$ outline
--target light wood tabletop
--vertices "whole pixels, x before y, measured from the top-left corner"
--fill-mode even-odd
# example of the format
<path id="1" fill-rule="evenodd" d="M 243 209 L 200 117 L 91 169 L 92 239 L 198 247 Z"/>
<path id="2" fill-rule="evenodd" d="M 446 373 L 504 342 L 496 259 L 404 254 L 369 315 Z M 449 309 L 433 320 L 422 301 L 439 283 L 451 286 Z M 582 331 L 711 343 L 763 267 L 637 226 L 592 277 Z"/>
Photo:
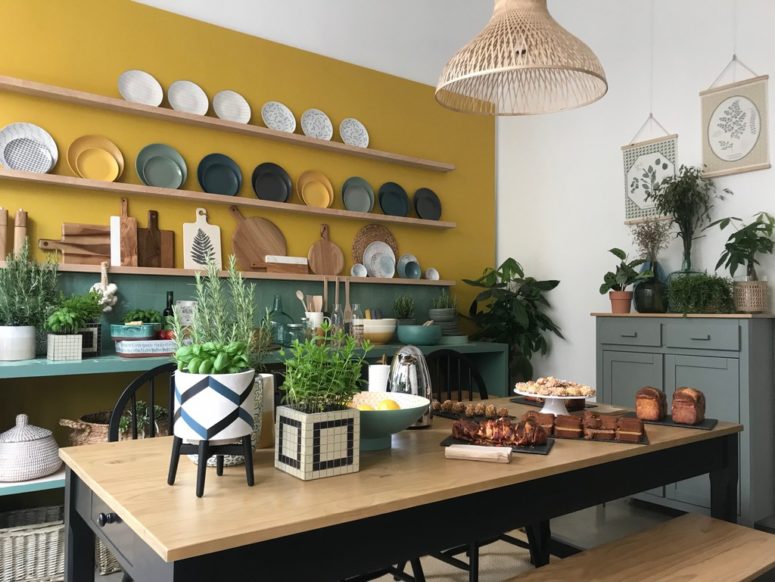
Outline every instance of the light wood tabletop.
<path id="1" fill-rule="evenodd" d="M 165 561 L 174 561 L 343 523 L 562 473 L 739 432 L 742 426 L 722 421 L 711 431 L 646 425 L 650 445 L 557 440 L 550 455 L 515 454 L 508 465 L 446 460 L 440 442 L 451 433 L 451 421 L 436 417 L 431 428 L 395 434 L 392 451 L 362 452 L 359 473 L 305 482 L 273 468 L 273 449 L 262 449 L 255 452 L 255 487 L 246 486 L 243 467 L 226 468 L 223 477 L 208 476 L 205 496 L 195 497 L 195 465 L 182 459 L 174 487 L 166 485 L 166 478 L 172 442 L 170 437 L 65 448 L 59 452 L 68 467 Z M 506 399 L 492 399 L 493 404 L 506 406 L 512 414 L 519 415 L 532 408 L 511 403 Z"/>

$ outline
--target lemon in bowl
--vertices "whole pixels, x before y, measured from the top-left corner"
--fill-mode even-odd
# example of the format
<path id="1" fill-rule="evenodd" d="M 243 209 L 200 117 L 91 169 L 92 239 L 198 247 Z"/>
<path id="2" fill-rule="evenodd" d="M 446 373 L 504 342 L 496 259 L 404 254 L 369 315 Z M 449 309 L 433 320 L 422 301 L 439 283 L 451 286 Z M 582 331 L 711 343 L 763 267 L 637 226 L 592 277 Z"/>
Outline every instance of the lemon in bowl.
<path id="1" fill-rule="evenodd" d="M 360 392 L 354 396 L 351 406 L 360 410 L 360 447 L 362 451 L 367 451 L 387 449 L 391 448 L 391 435 L 399 432 L 413 425 L 429 409 L 430 401 L 426 398 L 410 394 L 389 392 Z M 370 406 L 372 410 L 360 408 L 365 405 Z"/>

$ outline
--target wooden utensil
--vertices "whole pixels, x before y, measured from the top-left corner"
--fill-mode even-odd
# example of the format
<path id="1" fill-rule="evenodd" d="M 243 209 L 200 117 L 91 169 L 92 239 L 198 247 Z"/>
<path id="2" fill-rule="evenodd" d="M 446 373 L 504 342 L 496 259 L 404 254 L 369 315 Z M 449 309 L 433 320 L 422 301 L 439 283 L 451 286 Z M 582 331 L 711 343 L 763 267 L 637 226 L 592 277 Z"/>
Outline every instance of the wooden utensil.
<path id="1" fill-rule="evenodd" d="M 350 279 L 346 277 L 345 282 L 345 302 L 346 304 L 344 308 L 343 319 L 345 325 L 351 324 L 352 320 L 352 307 L 350 303 Z"/>
<path id="2" fill-rule="evenodd" d="M 83 243 L 79 243 L 45 239 L 38 239 L 39 248 L 46 250 L 57 250 L 62 252 L 62 264 L 79 264 L 98 265 L 110 259 L 110 244 L 109 240 L 105 244 Z"/>
<path id="3" fill-rule="evenodd" d="M 27 236 L 27 227 L 28 213 L 22 209 L 19 209 L 15 215 L 14 232 L 14 253 L 17 257 L 21 253 Z"/>
<path id="4" fill-rule="evenodd" d="M 195 223 L 183 223 L 183 256 L 185 269 L 200 269 L 207 265 L 208 259 L 212 258 L 220 271 L 222 267 L 221 238 L 221 227 L 207 223 L 207 209 L 197 207 Z"/>
<path id="5" fill-rule="evenodd" d="M 133 217 L 128 217 L 128 202 L 126 198 L 121 198 L 121 215 L 116 217 L 111 217 L 110 227 L 111 237 L 111 265 L 116 266 L 138 266 L 137 253 L 137 220 Z"/>
<path id="6" fill-rule="evenodd" d="M 110 244 L 110 226 L 94 225 L 75 223 L 63 223 L 62 228 L 62 241 L 76 242 L 77 240 L 85 243 L 87 238 L 99 242 L 99 244 Z"/>
<path id="7" fill-rule="evenodd" d="M 335 294 L 334 305 L 335 307 L 339 305 L 339 276 L 335 277 Z"/>
<path id="8" fill-rule="evenodd" d="M 8 253 L 7 250 L 7 230 L 8 214 L 5 208 L 0 207 L 0 260 L 5 260 Z"/>
<path id="9" fill-rule="evenodd" d="M 308 299 L 310 306 L 310 311 L 320 312 L 323 311 L 323 296 L 319 295 L 315 295 Z"/>
<path id="10" fill-rule="evenodd" d="M 237 219 L 238 225 L 233 237 L 233 251 L 241 268 L 245 270 L 258 270 L 266 268 L 265 255 L 287 255 L 287 247 L 285 238 L 277 226 L 269 220 L 258 217 L 244 218 L 237 206 L 230 206 L 233 216 Z"/>
<path id="11" fill-rule="evenodd" d="M 341 249 L 334 243 L 329 240 L 329 228 L 327 224 L 322 224 L 320 232 L 321 239 L 313 244 L 309 250 L 308 255 L 309 266 L 312 272 L 316 274 L 337 275 L 342 272 L 344 265 L 344 258 Z"/>
<path id="12" fill-rule="evenodd" d="M 148 215 L 148 228 L 137 228 L 137 239 L 138 265 L 143 267 L 168 268 L 174 267 L 174 232 L 169 230 L 161 231 L 158 226 L 158 212 L 154 210 L 149 210 Z"/>
<path id="13" fill-rule="evenodd" d="M 305 311 L 309 311 L 309 310 L 305 297 L 304 293 L 300 290 L 296 290 L 296 296 L 298 300 L 302 303 L 304 310 Z"/>
<path id="14" fill-rule="evenodd" d="M 328 310 L 328 282 L 327 277 L 323 276 L 323 300 L 322 311 L 325 312 Z"/>

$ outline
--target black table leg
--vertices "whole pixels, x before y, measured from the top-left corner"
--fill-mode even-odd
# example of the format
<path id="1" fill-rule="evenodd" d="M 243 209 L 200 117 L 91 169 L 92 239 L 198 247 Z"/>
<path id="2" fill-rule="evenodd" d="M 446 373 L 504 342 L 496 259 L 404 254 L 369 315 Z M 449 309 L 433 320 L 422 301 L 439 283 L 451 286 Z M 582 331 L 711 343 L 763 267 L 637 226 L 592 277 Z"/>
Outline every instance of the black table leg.
<path id="1" fill-rule="evenodd" d="M 78 487 L 85 488 L 82 484 L 73 482 L 79 478 L 67 467 L 66 474 L 65 511 L 65 582 L 80 582 L 93 581 L 95 574 L 95 535 L 76 509 L 76 496 Z"/>
<path id="2" fill-rule="evenodd" d="M 172 449 L 167 482 L 171 486 L 175 482 L 179 459 L 181 453 L 182 441 L 180 437 L 175 436 L 173 439 L 173 445 Z"/>
<path id="3" fill-rule="evenodd" d="M 204 492 L 204 487 L 206 474 L 207 462 L 210 456 L 209 445 L 209 441 L 205 440 L 201 440 L 198 444 L 198 463 L 197 470 L 196 493 L 196 497 L 202 497 Z"/>
<path id="4" fill-rule="evenodd" d="M 722 469 L 710 472 L 711 498 L 711 516 L 715 518 L 725 520 L 733 523 L 737 523 L 737 491 L 739 475 L 739 461 L 738 456 L 739 438 L 737 433 L 724 437 L 722 457 L 724 465 Z"/>
<path id="5" fill-rule="evenodd" d="M 526 529 L 530 550 L 531 563 L 537 568 L 549 564 L 551 534 L 549 520 L 527 525 Z"/>

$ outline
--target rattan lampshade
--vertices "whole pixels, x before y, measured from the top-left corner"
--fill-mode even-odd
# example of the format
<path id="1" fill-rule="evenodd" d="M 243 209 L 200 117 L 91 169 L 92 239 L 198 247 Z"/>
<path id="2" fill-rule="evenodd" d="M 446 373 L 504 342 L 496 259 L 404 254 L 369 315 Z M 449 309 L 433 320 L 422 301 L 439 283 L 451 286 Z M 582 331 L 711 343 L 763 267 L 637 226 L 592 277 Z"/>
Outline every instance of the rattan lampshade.
<path id="1" fill-rule="evenodd" d="M 600 99 L 607 91 L 607 83 L 604 71 L 598 59 L 589 47 L 558 24 L 548 12 L 546 0 L 496 0 L 493 16 L 482 32 L 452 58 L 444 68 L 436 90 L 436 99 L 444 106 L 457 111 L 496 115 L 522 115 L 555 112 L 582 106 Z"/>

